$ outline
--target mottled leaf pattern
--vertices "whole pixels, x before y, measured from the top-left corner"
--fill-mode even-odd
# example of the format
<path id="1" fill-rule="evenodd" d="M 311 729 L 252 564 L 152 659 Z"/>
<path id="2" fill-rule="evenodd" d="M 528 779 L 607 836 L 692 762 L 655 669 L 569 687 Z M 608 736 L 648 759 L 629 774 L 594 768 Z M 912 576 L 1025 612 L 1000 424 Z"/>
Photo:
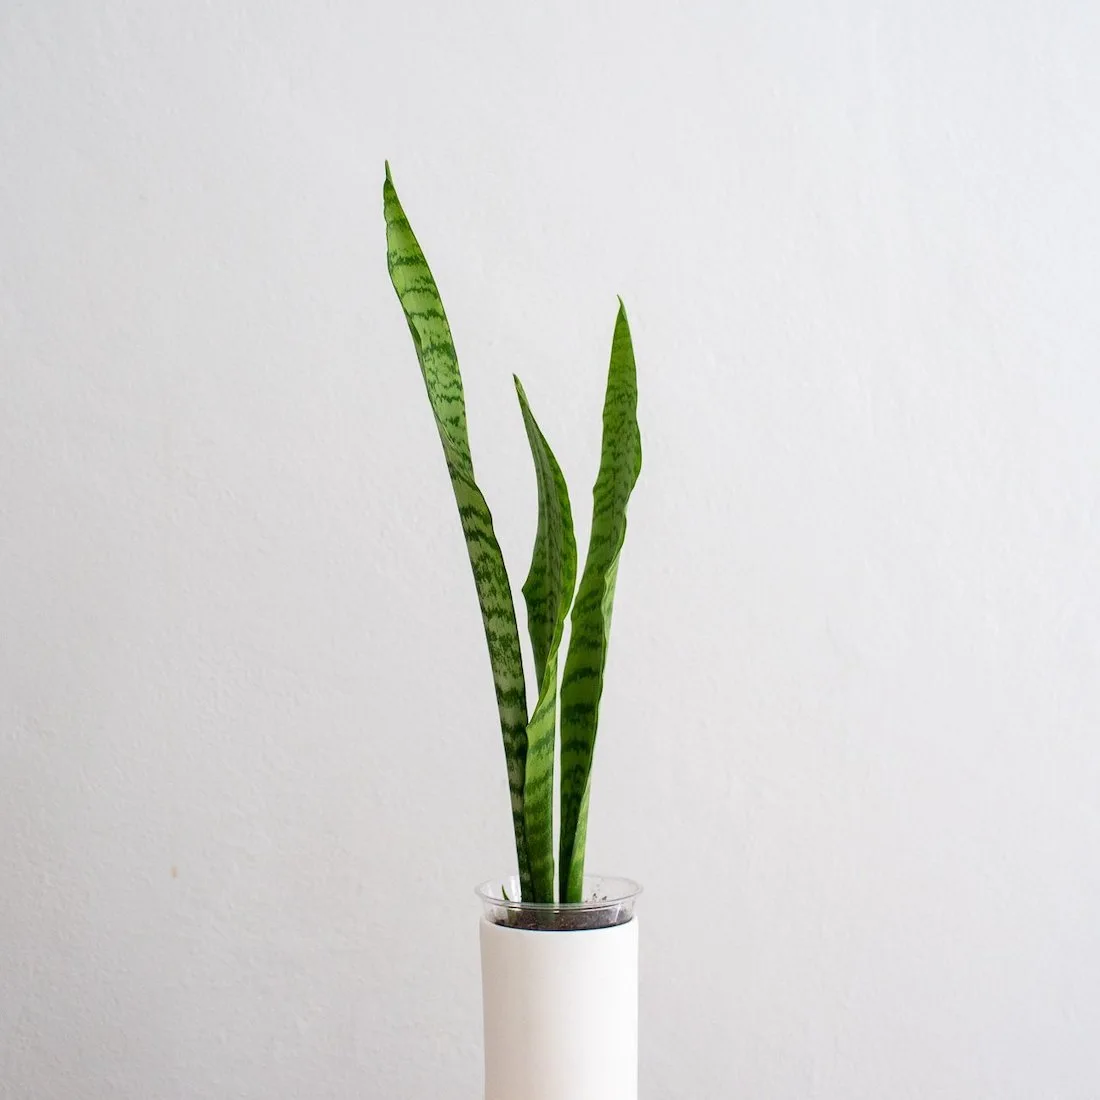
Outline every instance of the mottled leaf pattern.
<path id="1" fill-rule="evenodd" d="M 519 634 L 509 580 L 487 505 L 476 483 L 468 439 L 462 383 L 452 337 L 437 288 L 422 251 L 399 202 L 387 165 L 383 192 L 390 277 L 406 317 L 442 443 L 470 559 L 489 650 L 508 771 L 519 872 L 523 896 L 527 898 L 532 884 L 524 810 L 524 786 L 527 779 L 527 706 Z"/>
<path id="2" fill-rule="evenodd" d="M 641 469 L 640 435 L 636 418 L 637 396 L 636 368 L 627 316 L 621 302 L 615 327 L 603 415 L 603 432 L 600 467 L 593 491 L 593 519 L 588 553 L 571 619 L 571 636 L 561 688 L 561 818 L 559 864 L 560 896 L 562 901 L 580 901 L 583 874 L 592 759 L 603 687 L 612 609 L 619 557 L 626 533 L 626 506 Z"/>
<path id="3" fill-rule="evenodd" d="M 516 387 L 535 466 L 539 502 L 538 525 L 530 570 L 523 588 L 538 684 L 538 700 L 528 723 L 521 649 L 510 585 L 488 507 L 474 479 L 461 378 L 449 325 L 432 275 L 395 192 L 387 164 L 384 195 L 389 271 L 409 327 L 446 459 L 474 577 L 490 656 L 506 756 L 522 897 L 535 902 L 554 902 L 553 794 L 559 651 L 576 580 L 577 558 L 569 498 L 562 473 L 533 416 L 518 378 Z M 572 614 L 571 638 L 560 689 L 561 755 L 561 819 L 557 901 L 580 901 L 584 865 L 591 771 L 618 565 L 626 528 L 626 507 L 641 468 L 635 363 L 627 317 L 620 301 L 605 398 L 600 468 L 594 489 L 593 522 L 587 559 Z"/>
<path id="4" fill-rule="evenodd" d="M 562 471 L 533 416 L 519 378 L 514 379 L 535 468 L 538 491 L 538 525 L 529 573 L 523 588 L 538 685 L 539 697 L 527 728 L 527 749 L 524 803 L 527 842 L 532 876 L 532 901 L 547 903 L 555 901 L 553 826 L 553 782 L 557 704 L 558 652 L 576 580 L 577 556 L 568 491 Z"/>

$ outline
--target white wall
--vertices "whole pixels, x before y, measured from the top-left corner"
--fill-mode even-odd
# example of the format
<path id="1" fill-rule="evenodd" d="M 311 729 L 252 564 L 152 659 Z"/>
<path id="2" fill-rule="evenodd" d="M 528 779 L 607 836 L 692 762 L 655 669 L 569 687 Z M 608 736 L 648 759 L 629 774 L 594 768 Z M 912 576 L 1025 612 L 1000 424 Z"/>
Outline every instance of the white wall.
<path id="1" fill-rule="evenodd" d="M 1094 4 L 986 0 L 620 4 L 187 2 L 8 0 L 0 5 L 0 1094 L 22 1098 L 476 1098 L 481 1077 L 474 882 L 508 868 L 510 838 L 502 754 L 472 585 L 441 457 L 407 334 L 385 272 L 380 190 L 385 156 L 442 284 L 465 369 L 475 454 L 518 585 L 534 528 L 534 484 L 509 374 L 517 369 L 569 475 L 584 532 L 616 292 L 634 319 L 646 461 L 624 559 L 592 814 L 590 865 L 644 880 L 643 1096 L 809 1100 L 1089 1098 L 1100 1096 L 1100 315 L 1098 311 L 1100 18 Z"/>

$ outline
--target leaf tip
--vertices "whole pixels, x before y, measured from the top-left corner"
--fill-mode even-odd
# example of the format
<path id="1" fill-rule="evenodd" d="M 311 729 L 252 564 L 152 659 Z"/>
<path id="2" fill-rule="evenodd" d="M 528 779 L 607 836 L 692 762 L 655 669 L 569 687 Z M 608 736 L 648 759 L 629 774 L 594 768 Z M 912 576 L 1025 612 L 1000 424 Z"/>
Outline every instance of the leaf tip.
<path id="1" fill-rule="evenodd" d="M 389 161 L 385 159 L 384 163 L 385 169 L 385 182 L 392 184 L 392 179 Z"/>

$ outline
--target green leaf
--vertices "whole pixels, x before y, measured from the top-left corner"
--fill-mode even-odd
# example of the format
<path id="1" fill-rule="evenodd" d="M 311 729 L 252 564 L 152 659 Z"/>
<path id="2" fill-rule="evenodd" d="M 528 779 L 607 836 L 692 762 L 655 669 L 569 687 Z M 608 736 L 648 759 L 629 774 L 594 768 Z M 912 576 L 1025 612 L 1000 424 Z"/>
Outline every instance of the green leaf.
<path id="1" fill-rule="evenodd" d="M 490 657 L 507 764 L 521 891 L 526 898 L 532 884 L 524 811 L 527 747 L 527 707 L 519 634 L 509 580 L 487 503 L 476 483 L 468 439 L 463 389 L 451 332 L 435 282 L 395 191 L 387 164 L 383 192 L 389 274 L 408 323 L 448 467 L 477 590 Z"/>
<path id="2" fill-rule="evenodd" d="M 561 818 L 559 868 L 561 900 L 581 901 L 592 762 L 604 677 L 618 563 L 625 536 L 627 504 L 641 469 L 640 435 L 636 417 L 637 381 L 633 348 L 625 310 L 621 301 L 614 332 L 603 417 L 603 432 L 600 467 L 593 491 L 593 517 L 588 555 L 571 617 L 571 636 L 561 688 Z"/>
<path id="3" fill-rule="evenodd" d="M 538 701 L 527 727 L 527 751 L 524 796 L 527 841 L 533 882 L 532 901 L 546 903 L 555 901 L 553 829 L 553 781 L 557 704 L 558 652 L 576 580 L 577 556 L 570 503 L 565 478 L 544 436 L 536 422 L 519 379 L 514 380 L 534 463 L 538 489 L 538 523 L 530 570 L 523 587 L 539 689 Z"/>

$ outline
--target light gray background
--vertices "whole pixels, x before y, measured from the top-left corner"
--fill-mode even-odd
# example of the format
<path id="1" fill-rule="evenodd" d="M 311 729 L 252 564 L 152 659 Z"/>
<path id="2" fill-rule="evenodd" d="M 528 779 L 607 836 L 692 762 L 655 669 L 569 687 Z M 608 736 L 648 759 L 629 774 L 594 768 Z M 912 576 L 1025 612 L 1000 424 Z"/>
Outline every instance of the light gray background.
<path id="1" fill-rule="evenodd" d="M 466 376 L 475 457 L 518 586 L 534 529 L 534 482 L 509 375 L 518 372 L 570 478 L 584 540 L 616 292 L 635 322 L 646 465 L 630 516 L 592 810 L 590 866 L 644 880 L 642 1089 L 644 1098 L 1094 1100 L 1100 1093 L 1100 404 L 1098 278 L 1100 8 L 1084 2 L 453 3 L 2 1 L 0 31 L 0 1092 L 13 1098 L 477 1098 L 481 1042 L 473 883 L 511 865 L 504 768 L 474 594 L 441 456 L 404 324 L 386 278 L 380 188 L 386 156 L 444 290 Z"/>

